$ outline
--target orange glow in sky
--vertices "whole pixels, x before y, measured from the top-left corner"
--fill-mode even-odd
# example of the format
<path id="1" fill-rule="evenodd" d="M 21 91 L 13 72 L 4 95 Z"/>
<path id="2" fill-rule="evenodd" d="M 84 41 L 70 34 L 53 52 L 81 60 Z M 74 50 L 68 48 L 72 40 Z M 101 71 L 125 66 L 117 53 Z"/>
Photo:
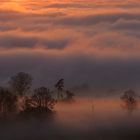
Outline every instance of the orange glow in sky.
<path id="1" fill-rule="evenodd" d="M 0 66 L 4 66 L 0 70 L 0 75 L 6 82 L 8 76 L 23 70 L 32 73 L 40 79 L 38 81 L 43 82 L 41 85 L 55 81 L 61 77 L 69 80 L 71 85 L 76 86 L 85 85 L 97 88 L 100 90 L 105 88 L 105 90 L 116 87 L 116 89 L 124 87 L 126 88 L 139 86 L 140 80 L 139 74 L 140 70 L 140 0 L 0 0 Z M 50 82 L 46 81 L 50 79 Z"/>
<path id="2" fill-rule="evenodd" d="M 127 56 L 136 54 L 140 51 L 131 50 L 131 47 L 126 47 L 130 45 L 139 50 L 138 46 L 139 42 L 136 37 L 132 39 L 130 34 L 134 34 L 127 29 L 135 28 L 134 29 L 140 24 L 137 17 L 140 12 L 140 2 L 137 0 L 127 0 L 123 1 L 119 0 L 79 0 L 42 0 L 38 1 L 34 0 L 2 0 L 0 3 L 1 16 L 4 18 L 0 22 L 1 31 L 0 36 L 10 36 L 14 34 L 20 38 L 24 37 L 29 40 L 33 38 L 36 43 L 32 46 L 28 46 L 21 45 L 24 43 L 10 43 L 18 46 L 10 47 L 8 45 L 8 52 L 12 49 L 25 50 L 39 49 L 39 50 L 51 48 L 50 45 L 54 40 L 58 40 L 62 41 L 62 49 L 65 42 L 65 40 L 70 40 L 66 47 L 60 51 L 69 53 L 78 51 L 82 48 L 87 50 L 91 53 L 96 54 L 99 56 L 114 55 L 123 55 L 122 51 L 125 48 L 126 57 Z M 1 50 L 5 51 L 6 47 L 2 46 Z M 45 44 L 45 40 L 50 40 L 50 42 Z M 80 42 L 84 39 L 84 44 Z M 54 43 L 56 50 L 57 45 Z M 76 41 L 70 41 L 74 39 Z M 11 42 L 14 40 L 10 39 Z M 58 49 L 56 52 L 61 50 Z M 5 43 L 0 43 L 3 45 Z"/>

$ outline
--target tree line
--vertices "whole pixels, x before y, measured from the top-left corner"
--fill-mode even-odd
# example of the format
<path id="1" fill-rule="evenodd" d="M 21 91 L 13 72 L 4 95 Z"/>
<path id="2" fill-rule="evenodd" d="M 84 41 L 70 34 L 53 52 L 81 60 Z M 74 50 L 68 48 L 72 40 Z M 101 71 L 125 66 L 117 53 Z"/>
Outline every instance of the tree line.
<path id="1" fill-rule="evenodd" d="M 16 114 L 32 114 L 34 115 L 43 113 L 52 114 L 54 111 L 54 107 L 57 102 L 67 102 L 69 103 L 74 101 L 74 93 L 64 88 L 64 79 L 60 79 L 54 86 L 55 87 L 55 91 L 51 91 L 49 88 L 43 86 L 35 89 L 32 92 L 31 90 L 33 78 L 32 77 L 30 74 L 22 72 L 20 72 L 15 75 L 11 77 L 8 83 L 8 88 L 0 87 L 0 112 L 1 116 Z M 53 95 L 56 93 L 57 94 L 57 98 L 56 99 Z"/>
<path id="2" fill-rule="evenodd" d="M 56 91 L 52 91 L 48 88 L 43 86 L 35 89 L 31 90 L 33 79 L 33 78 L 30 74 L 22 72 L 20 72 L 13 76 L 12 76 L 8 82 L 8 88 L 2 87 L 0 87 L 0 117 L 7 116 L 15 114 L 30 115 L 39 115 L 44 113 L 48 114 L 52 114 L 56 111 L 54 111 L 54 107 L 57 102 L 61 102 L 68 103 L 74 102 L 74 93 L 69 90 L 65 89 L 64 84 L 64 79 L 62 79 L 58 80 L 54 86 Z M 132 113 L 134 109 L 135 110 L 137 106 L 137 102 L 136 95 L 134 91 L 130 89 L 124 92 L 123 96 L 121 96 L 121 100 L 123 101 L 122 107 L 130 113 Z M 54 96 L 56 93 L 57 97 L 55 98 Z"/>

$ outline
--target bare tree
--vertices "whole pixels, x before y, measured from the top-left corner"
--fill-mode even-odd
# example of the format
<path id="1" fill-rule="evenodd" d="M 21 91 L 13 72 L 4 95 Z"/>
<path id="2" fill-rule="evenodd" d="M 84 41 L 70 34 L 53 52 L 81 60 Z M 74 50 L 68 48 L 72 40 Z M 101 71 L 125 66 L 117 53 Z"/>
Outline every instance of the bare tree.
<path id="1" fill-rule="evenodd" d="M 136 109 L 137 105 L 136 95 L 134 91 L 130 89 L 130 90 L 125 91 L 123 96 L 121 98 L 124 103 L 122 106 L 122 107 L 130 113 L 131 113 Z"/>
<path id="2" fill-rule="evenodd" d="M 62 94 L 64 87 L 64 79 L 60 79 L 55 85 L 55 87 L 57 90 L 57 98 L 58 100 L 62 100 L 63 98 L 63 94 Z"/>
<path id="3" fill-rule="evenodd" d="M 49 89 L 45 87 L 41 87 L 34 90 L 34 96 L 33 94 L 32 98 L 34 102 L 34 106 L 35 105 L 38 107 L 42 107 L 47 108 L 52 110 L 54 107 L 56 101 L 54 101 L 56 100 L 52 98 L 51 93 Z"/>
<path id="4" fill-rule="evenodd" d="M 10 81 L 9 82 L 11 88 L 14 93 L 18 95 L 22 96 L 30 89 L 32 82 L 32 78 L 29 74 L 22 72 L 20 72 L 15 75 L 16 76 L 11 77 Z"/>

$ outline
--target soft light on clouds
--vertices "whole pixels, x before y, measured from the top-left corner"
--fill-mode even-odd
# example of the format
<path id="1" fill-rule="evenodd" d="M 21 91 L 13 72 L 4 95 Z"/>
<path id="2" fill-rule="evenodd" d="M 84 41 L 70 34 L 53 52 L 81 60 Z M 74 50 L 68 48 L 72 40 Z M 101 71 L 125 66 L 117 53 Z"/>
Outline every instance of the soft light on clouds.
<path id="1" fill-rule="evenodd" d="M 9 76 L 19 71 L 23 71 L 31 73 L 35 77 L 35 81 L 34 85 L 40 85 L 46 83 L 46 85 L 51 85 L 58 79 L 62 77 L 66 79 L 69 86 L 87 85 L 93 89 L 126 88 L 133 87 L 138 88 L 140 81 L 140 75 L 139 73 L 140 69 L 139 65 L 140 61 L 140 39 L 139 41 L 140 33 L 140 4 L 139 0 L 127 0 L 123 1 L 119 0 L 72 0 L 74 1 L 66 0 L 60 2 L 57 0 L 53 1 L 49 0 L 33 1 L 35 0 L 2 0 L 0 3 L 0 65 L 3 67 L 0 70 L 0 75 L 1 77 L 0 82 L 1 84 L 6 82 Z"/>

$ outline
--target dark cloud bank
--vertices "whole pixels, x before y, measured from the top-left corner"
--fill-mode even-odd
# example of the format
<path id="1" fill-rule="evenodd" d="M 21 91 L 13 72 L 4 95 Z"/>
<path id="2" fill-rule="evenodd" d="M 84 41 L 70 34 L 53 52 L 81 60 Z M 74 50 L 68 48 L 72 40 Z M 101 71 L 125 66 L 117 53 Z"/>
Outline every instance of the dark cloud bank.
<path id="1" fill-rule="evenodd" d="M 37 37 L 32 36 L 34 37 L 18 36 L 7 35 L 5 36 L 0 36 L 0 48 L 8 49 L 9 47 L 9 49 L 16 48 L 33 48 L 37 46 L 41 46 L 45 47 L 49 49 L 62 49 L 66 47 L 70 40 L 63 38 L 65 39 L 59 39 L 53 40 L 55 39 L 51 40 L 51 39 L 48 40 L 44 38 L 45 39 Z"/>

